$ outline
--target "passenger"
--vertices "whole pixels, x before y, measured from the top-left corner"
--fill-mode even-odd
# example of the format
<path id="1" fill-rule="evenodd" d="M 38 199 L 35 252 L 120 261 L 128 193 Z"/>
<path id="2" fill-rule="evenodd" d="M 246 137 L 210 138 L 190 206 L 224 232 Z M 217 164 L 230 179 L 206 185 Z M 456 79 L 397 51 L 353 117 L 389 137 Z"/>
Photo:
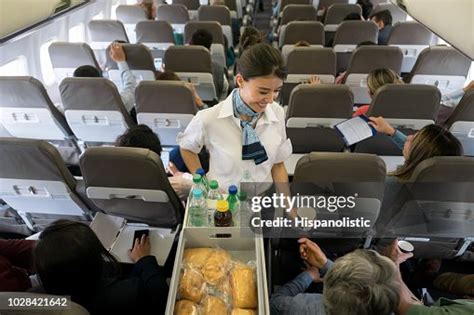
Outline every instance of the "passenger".
<path id="1" fill-rule="evenodd" d="M 155 72 L 155 79 L 158 80 L 178 81 L 182 81 L 179 77 L 175 72 L 171 71 L 165 71 L 163 72 Z M 202 100 L 198 94 L 193 84 L 189 83 L 185 83 L 191 90 L 193 95 L 194 101 L 198 109 L 208 108 L 207 107 L 207 106 Z"/>
<path id="2" fill-rule="evenodd" d="M 448 93 L 442 95 L 441 102 L 441 106 L 436 120 L 437 124 L 444 124 L 457 106 L 464 95 L 466 93 L 469 91 L 474 90 L 474 81 L 471 81 L 467 86 L 462 89 L 456 90 L 452 92 Z"/>
<path id="3" fill-rule="evenodd" d="M 423 128 L 414 135 L 407 136 L 400 131 L 394 128 L 382 117 L 370 117 L 369 124 L 373 126 L 377 132 L 384 134 L 389 135 L 393 141 L 399 148 L 403 150 L 403 157 L 406 159 L 403 165 L 393 172 L 388 174 L 401 181 L 405 181 L 409 180 L 418 164 L 427 159 L 437 156 L 463 156 L 463 149 L 461 143 L 453 134 L 443 127 L 434 124 L 428 125 Z"/>
<path id="4" fill-rule="evenodd" d="M 127 111 L 133 116 L 135 111 L 134 107 L 135 105 L 135 89 L 137 85 L 136 79 L 129 67 L 126 61 L 126 56 L 121 43 L 114 42 L 109 46 L 110 50 L 109 54 L 112 60 L 116 62 L 121 73 L 122 83 L 122 89 L 120 93 L 121 98 Z M 76 69 L 73 74 L 74 77 L 102 77 L 101 72 L 96 68 L 92 66 L 87 65 L 85 66 L 81 66 Z"/>
<path id="5" fill-rule="evenodd" d="M 192 36 L 189 44 L 192 45 L 202 46 L 206 48 L 211 52 L 211 47 L 213 40 L 212 34 L 208 31 L 204 29 L 198 29 Z M 212 60 L 212 67 L 215 87 L 216 87 L 217 98 L 219 99 L 220 95 L 222 94 L 224 90 L 225 80 L 224 75 L 225 77 L 225 70 L 223 66 L 216 62 Z"/>
<path id="6" fill-rule="evenodd" d="M 356 21 L 358 20 L 362 20 L 362 18 L 360 14 L 356 13 L 351 13 L 347 15 L 343 20 L 344 21 L 351 21 L 355 20 Z"/>
<path id="7" fill-rule="evenodd" d="M 129 254 L 130 258 L 134 263 L 131 275 L 125 278 L 121 278 L 119 265 L 115 257 L 107 251 L 91 228 L 83 223 L 66 220 L 57 220 L 50 225 L 39 235 L 39 241 L 34 252 L 35 268 L 39 276 L 45 292 L 50 294 L 71 296 L 71 300 L 85 307 L 92 315 L 99 314 L 164 314 L 169 289 L 162 268 L 156 263 L 156 258 L 150 255 L 151 247 L 149 238 L 144 235 L 140 240 L 136 240 Z"/>
<path id="8" fill-rule="evenodd" d="M 372 3 L 370 0 L 357 0 L 357 4 L 362 8 L 362 15 L 364 20 L 367 20 L 373 8 L 373 4 Z"/>
<path id="9" fill-rule="evenodd" d="M 0 239 L 0 291 L 17 291 L 22 292 L 26 291 L 34 286 L 29 275 L 33 273 L 33 251 L 37 241 L 20 239 L 8 240 Z"/>
<path id="10" fill-rule="evenodd" d="M 310 43 L 306 42 L 308 41 L 300 40 L 302 41 L 298 41 L 297 44 L 296 42 L 294 46 L 297 47 L 311 47 Z"/>
<path id="11" fill-rule="evenodd" d="M 333 262 L 327 258 L 317 244 L 307 239 L 300 239 L 300 254 L 305 263 L 309 266 L 307 270 L 279 289 L 271 297 L 271 314 L 285 314 L 312 315 L 367 314 L 387 315 L 391 314 L 412 315 L 424 314 L 428 315 L 443 314 L 471 315 L 474 310 L 474 302 L 469 300 L 454 300 L 440 299 L 431 307 L 425 306 L 416 298 L 403 281 L 399 268 L 400 264 L 412 257 L 413 253 L 402 253 L 398 247 L 396 240 L 384 250 L 384 257 L 373 250 L 357 250 L 344 256 Z M 321 282 L 324 281 L 324 287 L 323 294 L 305 293 L 312 282 Z"/>
<path id="12" fill-rule="evenodd" d="M 152 151 L 161 156 L 162 150 L 161 142 L 156 134 L 152 129 L 145 125 L 141 124 L 129 128 L 127 131 L 116 139 L 115 146 L 124 147 L 128 147 L 143 148 L 148 149 Z"/>
<path id="13" fill-rule="evenodd" d="M 401 79 L 393 70 L 385 68 L 376 69 L 371 71 L 368 75 L 367 80 L 367 85 L 369 94 L 371 99 L 372 99 L 376 92 L 382 87 L 387 84 L 403 84 L 403 81 Z M 353 113 L 353 117 L 361 115 L 366 114 L 369 109 L 370 105 L 362 105 Z"/>
<path id="14" fill-rule="evenodd" d="M 388 41 L 392 28 L 392 16 L 390 11 L 388 10 L 384 10 L 371 14 L 370 17 L 370 21 L 374 22 L 377 26 L 379 30 L 378 37 L 378 45 L 387 45 Z"/>
<path id="15" fill-rule="evenodd" d="M 250 173 L 256 182 L 288 182 L 288 175 L 283 162 L 289 157 L 292 151 L 291 141 L 287 139 L 285 128 L 284 111 L 274 100 L 280 91 L 286 74 L 281 53 L 276 49 L 267 44 L 257 44 L 252 46 L 244 52 L 239 60 L 236 81 L 238 86 L 226 100 L 211 108 L 198 112 L 184 132 L 178 135 L 177 140 L 186 166 L 193 174 L 201 166 L 197 155 L 204 145 L 210 150 L 210 169 L 208 175 L 209 179 L 216 179 L 224 189 L 230 185 L 239 183 L 244 173 Z"/>
<path id="16" fill-rule="evenodd" d="M 141 2 L 137 4 L 137 5 L 145 10 L 147 17 L 147 19 L 151 20 L 155 20 L 156 19 L 156 15 L 157 7 L 154 1 L 155 0 L 142 0 Z"/>

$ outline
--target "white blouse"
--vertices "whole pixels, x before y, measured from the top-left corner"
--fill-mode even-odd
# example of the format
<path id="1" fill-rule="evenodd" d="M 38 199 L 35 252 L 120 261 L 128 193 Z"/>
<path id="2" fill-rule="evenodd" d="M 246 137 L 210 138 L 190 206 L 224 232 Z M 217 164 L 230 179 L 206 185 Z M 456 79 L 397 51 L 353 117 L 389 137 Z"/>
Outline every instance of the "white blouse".
<path id="1" fill-rule="evenodd" d="M 239 119 L 234 117 L 232 99 L 232 93 L 224 101 L 211 108 L 199 111 L 184 131 L 177 136 L 177 143 L 182 148 L 198 154 L 205 144 L 210 154 L 210 163 L 207 177 L 218 181 L 221 189 L 225 189 L 232 184 L 238 185 L 247 170 L 255 183 L 273 182 L 271 171 L 274 164 L 283 162 L 292 154 L 292 145 L 286 134 L 284 111 L 280 105 L 274 102 L 267 106 L 262 116 L 258 119 L 255 130 L 268 156 L 268 160 L 258 165 L 252 160 L 242 160 L 242 130 Z"/>

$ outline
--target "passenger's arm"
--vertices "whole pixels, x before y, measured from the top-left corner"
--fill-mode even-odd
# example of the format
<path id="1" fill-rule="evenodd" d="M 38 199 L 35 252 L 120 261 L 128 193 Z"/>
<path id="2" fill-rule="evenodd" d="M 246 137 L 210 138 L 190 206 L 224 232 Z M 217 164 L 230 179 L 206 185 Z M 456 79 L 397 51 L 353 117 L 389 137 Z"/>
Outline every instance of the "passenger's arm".
<path id="1" fill-rule="evenodd" d="M 137 84 L 136 79 L 129 67 L 126 61 L 126 57 L 125 53 L 121 44 L 115 42 L 110 45 L 110 57 L 116 62 L 121 73 L 122 86 L 121 97 L 126 108 L 129 113 L 135 104 L 135 89 Z"/>
<path id="2" fill-rule="evenodd" d="M 402 150 L 404 146 L 407 138 L 407 136 L 398 130 L 394 128 L 382 117 L 369 117 L 370 120 L 369 125 L 370 125 L 375 128 L 377 132 L 385 134 L 391 137 L 392 141 Z"/>

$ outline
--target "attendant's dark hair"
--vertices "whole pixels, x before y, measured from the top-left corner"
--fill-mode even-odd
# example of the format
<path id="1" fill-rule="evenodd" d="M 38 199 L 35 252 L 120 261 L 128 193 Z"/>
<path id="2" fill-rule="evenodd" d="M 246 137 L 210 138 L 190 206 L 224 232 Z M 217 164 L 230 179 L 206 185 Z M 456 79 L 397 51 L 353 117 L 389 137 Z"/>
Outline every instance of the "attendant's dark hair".
<path id="1" fill-rule="evenodd" d="M 54 222 L 44 229 L 39 237 L 39 241 L 34 251 L 34 267 L 47 294 L 70 295 L 72 300 L 87 307 L 95 294 L 94 290 L 102 278 L 113 278 L 119 276 L 120 270 L 118 262 L 104 247 L 92 229 L 84 223 L 61 219 Z"/>
<path id="2" fill-rule="evenodd" d="M 286 78 L 286 67 L 285 69 L 283 58 L 279 50 L 265 43 L 260 43 L 252 46 L 244 51 L 238 62 L 237 72 L 246 80 L 258 77 L 273 75 L 283 80 Z"/>
<path id="3" fill-rule="evenodd" d="M 75 70 L 73 74 L 74 77 L 85 77 L 89 78 L 98 77 L 102 77 L 102 75 L 100 71 L 95 67 L 90 65 L 83 65 L 85 66 L 81 66 L 76 69 Z"/>
<path id="4" fill-rule="evenodd" d="M 388 10 L 384 10 L 377 12 L 370 15 L 370 19 L 375 18 L 376 21 L 383 21 L 383 22 L 385 26 L 390 25 L 392 25 L 392 15 L 390 11 Z"/>
<path id="5" fill-rule="evenodd" d="M 250 26 L 247 26 L 242 33 L 239 40 L 240 44 L 239 49 L 239 55 L 240 57 L 245 50 L 253 45 L 260 43 L 263 41 L 263 37 L 259 30 L 254 27 Z"/>
<path id="6" fill-rule="evenodd" d="M 128 147 L 143 148 L 148 149 L 160 155 L 161 155 L 162 149 L 161 143 L 156 133 L 146 125 L 141 124 L 132 127 L 128 129 L 125 133 L 117 138 L 115 145 L 122 147 Z"/>

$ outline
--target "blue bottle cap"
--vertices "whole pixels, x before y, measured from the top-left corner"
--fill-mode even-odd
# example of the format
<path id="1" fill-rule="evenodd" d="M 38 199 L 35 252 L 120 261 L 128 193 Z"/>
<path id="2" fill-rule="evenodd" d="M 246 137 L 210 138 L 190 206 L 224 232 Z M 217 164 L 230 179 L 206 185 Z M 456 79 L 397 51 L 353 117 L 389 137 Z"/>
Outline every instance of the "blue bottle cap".
<path id="1" fill-rule="evenodd" d="M 204 169 L 203 168 L 199 168 L 196 170 L 196 174 L 198 174 L 202 176 L 205 176 L 206 174 Z"/>
<path id="2" fill-rule="evenodd" d="M 194 188 L 196 189 L 193 189 L 193 197 L 196 198 L 201 198 L 202 196 L 202 190 L 198 188 Z"/>
<path id="3" fill-rule="evenodd" d="M 229 194 L 235 195 L 236 194 L 237 194 L 238 189 L 237 186 L 233 185 L 232 185 L 228 187 Z"/>

